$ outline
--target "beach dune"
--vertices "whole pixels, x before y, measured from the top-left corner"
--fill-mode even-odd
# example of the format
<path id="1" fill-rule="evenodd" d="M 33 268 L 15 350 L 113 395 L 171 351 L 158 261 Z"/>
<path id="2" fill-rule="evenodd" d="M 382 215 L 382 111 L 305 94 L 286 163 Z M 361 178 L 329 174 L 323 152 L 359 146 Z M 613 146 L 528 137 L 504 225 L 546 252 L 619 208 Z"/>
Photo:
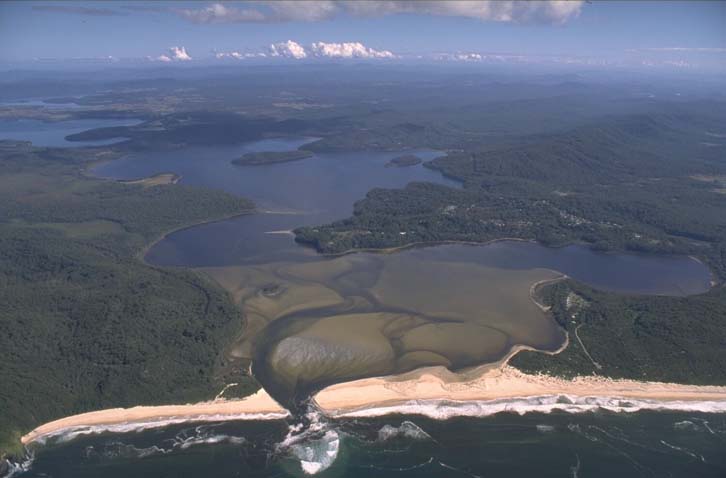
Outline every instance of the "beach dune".
<path id="1" fill-rule="evenodd" d="M 560 408 L 571 411 L 584 411 L 599 407 L 621 410 L 636 410 L 641 408 L 698 410 L 704 407 L 711 411 L 726 412 L 726 386 L 699 386 L 627 380 L 616 380 L 599 377 L 580 377 L 570 380 L 544 375 L 529 375 L 505 364 L 494 366 L 483 366 L 464 373 L 453 373 L 442 367 L 432 367 L 396 376 L 363 379 L 334 385 L 324 389 L 315 395 L 314 399 L 322 412 L 334 417 L 382 415 L 389 413 L 423 413 L 440 405 L 465 407 L 469 404 L 492 411 L 547 411 L 547 408 L 517 407 L 533 399 L 540 404 L 543 397 L 547 397 Z M 94 431 L 142 428 L 185 422 L 216 421 L 254 419 L 277 419 L 287 417 L 289 413 L 273 400 L 263 389 L 250 396 L 237 400 L 224 400 L 184 405 L 142 406 L 125 409 L 108 409 L 71 416 L 44 424 L 22 437 L 22 444 L 40 441 L 50 436 L 82 430 Z M 630 401 L 623 409 L 622 400 Z M 619 403 L 618 407 L 612 408 L 611 403 Z M 442 414 L 434 415 L 430 416 L 445 418 Z"/>

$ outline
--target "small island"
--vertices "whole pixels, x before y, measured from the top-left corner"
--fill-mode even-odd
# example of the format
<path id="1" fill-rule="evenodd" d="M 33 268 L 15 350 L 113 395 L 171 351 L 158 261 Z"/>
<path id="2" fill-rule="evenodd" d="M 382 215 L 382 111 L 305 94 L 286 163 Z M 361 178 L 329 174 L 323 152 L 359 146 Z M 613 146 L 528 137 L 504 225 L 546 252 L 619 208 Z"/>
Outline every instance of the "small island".
<path id="1" fill-rule="evenodd" d="M 255 166 L 289 162 L 296 161 L 312 157 L 314 155 L 312 152 L 300 150 L 293 150 L 295 151 L 273 152 L 254 152 L 245 154 L 240 158 L 233 161 L 233 164 L 241 166 Z"/>
<path id="2" fill-rule="evenodd" d="M 409 154 L 410 155 L 406 155 L 398 156 L 392 159 L 387 163 L 386 162 L 386 167 L 408 167 L 417 165 L 421 163 L 422 161 L 418 156 Z"/>

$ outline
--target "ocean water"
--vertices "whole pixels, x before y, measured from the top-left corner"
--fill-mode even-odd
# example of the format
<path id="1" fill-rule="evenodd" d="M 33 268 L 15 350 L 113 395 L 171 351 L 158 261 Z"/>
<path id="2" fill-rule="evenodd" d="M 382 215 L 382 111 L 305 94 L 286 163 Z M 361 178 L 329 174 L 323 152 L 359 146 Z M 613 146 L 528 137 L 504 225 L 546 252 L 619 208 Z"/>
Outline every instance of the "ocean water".
<path id="1" fill-rule="evenodd" d="M 123 434 L 102 434 L 85 436 L 40 447 L 35 451 L 29 471 L 18 475 L 25 477 L 180 477 L 300 477 L 304 476 L 337 477 L 639 477 L 726 477 L 726 416 L 695 412 L 643 411 L 637 413 L 589 412 L 575 414 L 555 411 L 550 413 L 501 413 L 487 417 L 459 417 L 437 420 L 414 415 L 395 415 L 377 418 L 325 420 L 320 417 L 310 420 L 305 430 L 292 420 L 190 424 Z"/>
<path id="2" fill-rule="evenodd" d="M 325 417 L 314 410 L 286 420 L 251 420 L 221 423 L 179 424 L 136 430 L 67 434 L 30 447 L 27 460 L 15 465 L 15 476 L 40 477 L 283 477 L 288 476 L 375 477 L 594 476 L 683 476 L 726 477 L 726 413 L 708 413 L 709 403 L 684 411 L 645 410 L 640 404 L 620 403 L 609 412 L 598 402 L 573 404 L 565 397 L 550 397 L 548 403 L 514 402 L 475 409 L 457 404 L 431 407 L 414 404 L 393 414 L 376 416 L 381 410 L 338 418 Z M 401 187 L 411 181 L 429 181 L 458 186 L 425 167 L 384 168 L 395 153 L 358 153 L 319 155 L 302 161 L 251 168 L 234 167 L 230 162 L 244 152 L 294 149 L 310 139 L 269 140 L 234 147 L 192 149 L 171 153 L 143 153 L 99 166 L 95 174 L 124 180 L 170 171 L 181 175 L 183 183 L 214 187 L 254 199 L 265 213 L 194 227 L 172 234 L 152 248 L 146 259 L 153 264 L 183 266 L 225 266 L 281 260 L 306 262 L 320 260 L 309 250 L 295 245 L 290 235 L 269 233 L 346 217 L 352 210 L 352 203 L 374 187 Z M 579 246 L 552 250 L 535 244 L 504 242 L 482 247 L 442 246 L 406 252 L 444 261 L 458 261 L 511 270 L 553 269 L 602 288 L 630 292 L 681 295 L 706 289 L 710 277 L 705 267 L 689 259 L 595 253 Z M 426 160 L 440 153 L 433 151 L 416 151 Z"/>

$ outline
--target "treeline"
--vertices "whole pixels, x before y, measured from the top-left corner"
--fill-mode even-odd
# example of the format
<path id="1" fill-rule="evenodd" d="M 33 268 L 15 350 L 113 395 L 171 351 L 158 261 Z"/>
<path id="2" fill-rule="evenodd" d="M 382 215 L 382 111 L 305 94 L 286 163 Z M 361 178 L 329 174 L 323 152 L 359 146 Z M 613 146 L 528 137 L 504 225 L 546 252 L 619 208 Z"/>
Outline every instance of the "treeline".
<path id="1" fill-rule="evenodd" d="M 723 366 L 726 350 L 726 327 L 723 322 L 726 315 L 726 288 L 720 286 L 702 295 L 687 297 L 628 296 L 597 291 L 572 280 L 549 286 L 543 292 L 544 302 L 551 305 L 554 318 L 569 332 L 569 346 L 561 353 L 553 356 L 529 351 L 520 352 L 509 362 L 514 366 L 530 373 L 546 373 L 569 377 L 593 374 L 615 378 L 710 385 L 726 385 L 726 370 Z"/>
<path id="2" fill-rule="evenodd" d="M 221 352 L 243 326 L 242 317 L 225 292 L 193 272 L 147 266 L 135 257 L 142 248 L 163 233 L 188 224 L 249 211 L 253 204 L 222 192 L 172 185 L 149 187 L 83 178 L 78 166 L 96 154 L 88 151 L 65 151 L 6 145 L 0 148 L 0 325 L 3 331 L 0 335 L 0 451 L 18 450 L 18 437 L 40 423 L 70 414 L 108 407 L 184 402 L 213 398 L 227 381 L 241 382 L 243 393 L 258 386 L 248 377 L 223 375 L 228 371 Z"/>
<path id="3" fill-rule="evenodd" d="M 355 205 L 353 217 L 332 224 L 298 229 L 295 234 L 298 241 L 311 244 L 321 252 L 336 253 L 351 249 L 395 247 L 411 243 L 448 240 L 481 241 L 510 237 L 533 239 L 548 245 L 582 242 L 596 249 L 662 253 L 694 254 L 707 262 L 722 280 L 726 277 L 723 249 L 726 238 L 726 196 L 715 192 L 712 185 L 688 177 L 700 173 L 726 173 L 726 162 L 711 148 L 701 147 L 690 129 L 676 130 L 673 121 L 638 117 L 634 119 L 614 119 L 541 141 L 541 147 L 527 145 L 515 150 L 457 153 L 433 161 L 429 166 L 463 182 L 464 188 L 460 190 L 432 184 L 413 183 L 400 190 L 373 190 Z M 689 155 L 675 143 L 688 145 Z"/>

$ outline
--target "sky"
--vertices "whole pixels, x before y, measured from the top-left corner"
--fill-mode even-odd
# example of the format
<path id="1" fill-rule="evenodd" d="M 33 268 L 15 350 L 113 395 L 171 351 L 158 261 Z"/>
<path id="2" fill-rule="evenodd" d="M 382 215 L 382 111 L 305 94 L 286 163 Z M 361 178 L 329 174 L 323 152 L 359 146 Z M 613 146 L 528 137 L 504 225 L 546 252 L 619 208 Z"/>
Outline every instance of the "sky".
<path id="1" fill-rule="evenodd" d="M 342 0 L 219 2 L 147 2 L 118 0 L 112 2 L 0 1 L 0 64 L 50 61 L 72 61 L 146 62 L 176 64 L 252 61 L 323 61 L 327 60 L 500 62 L 527 63 L 563 63 L 611 66 L 633 66 L 726 71 L 726 2 L 716 1 L 697 2 L 555 1 L 348 1 Z"/>

